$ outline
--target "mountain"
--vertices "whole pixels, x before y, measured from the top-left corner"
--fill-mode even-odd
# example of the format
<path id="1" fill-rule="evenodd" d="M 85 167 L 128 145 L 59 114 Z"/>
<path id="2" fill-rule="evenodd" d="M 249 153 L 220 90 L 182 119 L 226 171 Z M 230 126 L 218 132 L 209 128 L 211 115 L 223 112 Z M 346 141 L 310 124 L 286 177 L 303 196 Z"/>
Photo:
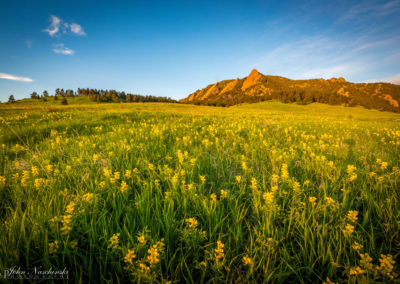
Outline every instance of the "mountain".
<path id="1" fill-rule="evenodd" d="M 183 103 L 220 106 L 229 106 L 242 103 L 253 103 L 268 100 L 279 100 L 283 102 L 295 102 L 299 104 L 306 104 L 314 102 L 326 103 L 334 105 L 341 104 L 347 106 L 355 106 L 359 105 L 368 108 L 396 112 L 400 112 L 400 85 L 396 85 L 388 83 L 353 83 L 346 81 L 343 77 L 327 79 L 292 80 L 284 77 L 277 76 L 263 75 L 254 68 L 247 77 L 240 79 L 225 80 L 211 84 L 206 87 L 191 94 L 186 98 L 179 101 Z"/>

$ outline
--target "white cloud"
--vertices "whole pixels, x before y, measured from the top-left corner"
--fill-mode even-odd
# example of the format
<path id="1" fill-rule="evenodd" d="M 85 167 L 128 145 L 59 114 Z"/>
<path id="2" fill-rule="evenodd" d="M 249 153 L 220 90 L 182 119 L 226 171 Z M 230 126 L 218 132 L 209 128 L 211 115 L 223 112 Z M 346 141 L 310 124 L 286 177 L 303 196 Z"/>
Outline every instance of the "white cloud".
<path id="1" fill-rule="evenodd" d="M 9 74 L 4 73 L 0 73 L 0 79 L 4 79 L 16 81 L 25 82 L 32 82 L 34 81 L 30 78 L 26 77 L 22 77 Z"/>
<path id="2" fill-rule="evenodd" d="M 54 36 L 59 32 L 61 21 L 61 19 L 53 15 L 50 16 L 50 21 L 51 21 L 50 25 L 44 30 L 43 31 L 48 33 L 49 35 L 53 37 Z"/>
<path id="3" fill-rule="evenodd" d="M 387 77 L 379 79 L 373 79 L 366 81 L 371 83 L 374 82 L 387 82 L 395 84 L 399 84 L 400 86 L 400 74 L 397 74 Z"/>
<path id="4" fill-rule="evenodd" d="M 64 44 L 57 44 L 53 45 L 53 52 L 58 53 L 56 54 L 72 55 L 76 52 L 75 51 L 64 46 Z"/>
<path id="5" fill-rule="evenodd" d="M 74 23 L 69 24 L 69 23 L 64 21 L 60 18 L 56 16 L 52 15 L 50 17 L 50 25 L 44 30 L 43 31 L 47 33 L 51 36 L 56 36 L 60 33 L 66 34 L 69 30 L 73 34 L 81 36 L 86 35 L 81 25 Z"/>
<path id="6" fill-rule="evenodd" d="M 73 23 L 71 25 L 70 23 L 70 28 L 71 32 L 77 35 L 83 35 L 81 36 L 85 35 L 85 33 L 83 29 L 79 24 Z"/>

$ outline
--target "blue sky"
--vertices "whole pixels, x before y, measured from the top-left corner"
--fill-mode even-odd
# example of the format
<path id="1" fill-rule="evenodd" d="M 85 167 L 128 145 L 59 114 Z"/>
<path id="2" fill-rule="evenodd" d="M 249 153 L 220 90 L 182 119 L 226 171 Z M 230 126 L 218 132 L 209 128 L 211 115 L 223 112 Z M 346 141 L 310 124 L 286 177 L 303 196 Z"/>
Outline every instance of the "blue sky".
<path id="1" fill-rule="evenodd" d="M 400 84 L 400 0 L 378 1 L 270 1 L 263 0 L 231 1 L 92 1 L 0 0 L 0 100 L 5 101 L 11 93 L 18 99 L 28 97 L 31 92 L 47 90 L 52 94 L 56 88 L 90 88 L 123 90 L 127 92 L 165 96 L 180 99 L 197 89 L 219 80 L 246 76 L 255 67 L 263 74 L 280 75 L 294 79 L 343 77 L 352 82 L 365 82 L 386 81 Z"/>

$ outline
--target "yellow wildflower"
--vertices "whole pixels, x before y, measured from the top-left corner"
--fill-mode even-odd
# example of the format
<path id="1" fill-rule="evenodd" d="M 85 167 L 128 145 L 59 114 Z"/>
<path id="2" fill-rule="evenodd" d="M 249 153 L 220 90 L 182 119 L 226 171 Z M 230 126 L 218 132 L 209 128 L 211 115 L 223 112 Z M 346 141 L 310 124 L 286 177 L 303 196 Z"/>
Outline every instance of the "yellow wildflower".
<path id="1" fill-rule="evenodd" d="M 137 239 L 139 243 L 143 245 L 144 244 L 146 243 L 146 239 L 144 234 L 143 234 L 139 236 L 138 235 Z"/>
<path id="2" fill-rule="evenodd" d="M 271 180 L 271 181 L 273 184 L 277 184 L 279 179 L 279 176 L 275 174 L 273 174 Z"/>
<path id="3" fill-rule="evenodd" d="M 370 257 L 368 253 L 363 253 L 365 254 L 360 254 L 360 258 L 362 259 L 360 261 L 360 265 L 363 269 L 368 270 L 372 270 L 373 266 L 372 262 L 372 258 Z"/>
<path id="4" fill-rule="evenodd" d="M 362 250 L 361 249 L 364 247 L 362 245 L 357 242 L 354 242 L 351 247 L 353 247 L 351 248 L 358 252 Z"/>
<path id="5" fill-rule="evenodd" d="M 72 224 L 71 226 L 72 218 L 74 216 L 70 215 L 64 215 L 61 220 L 62 224 L 61 233 L 64 235 L 68 235 L 69 233 L 72 229 Z"/>
<path id="6" fill-rule="evenodd" d="M 287 164 L 283 163 L 281 167 L 281 177 L 284 181 L 285 180 L 289 178 L 289 173 L 287 167 L 288 167 Z"/>
<path id="7" fill-rule="evenodd" d="M 236 180 L 238 184 L 239 183 L 241 182 L 241 176 L 236 176 Z"/>
<path id="8" fill-rule="evenodd" d="M 53 241 L 55 242 L 49 243 L 49 254 L 53 254 L 53 253 L 57 252 L 57 251 L 59 248 L 59 242 L 57 241 Z"/>
<path id="9" fill-rule="evenodd" d="M 247 255 L 243 257 L 242 260 L 245 266 L 249 266 L 253 265 L 253 262 L 251 258 Z"/>
<path id="10" fill-rule="evenodd" d="M 84 194 L 82 197 L 82 199 L 83 201 L 88 203 L 92 201 L 95 195 L 92 193 L 86 193 L 88 194 Z"/>
<path id="11" fill-rule="evenodd" d="M 251 180 L 251 184 L 250 188 L 254 190 L 258 189 L 257 188 L 257 182 L 256 178 L 252 178 Z"/>
<path id="12" fill-rule="evenodd" d="M 216 202 L 217 198 L 216 194 L 212 193 L 210 196 L 210 198 L 212 202 Z"/>
<path id="13" fill-rule="evenodd" d="M 104 168 L 103 171 L 105 177 L 108 178 L 110 177 L 111 173 L 111 172 L 108 168 Z"/>
<path id="14" fill-rule="evenodd" d="M 224 249 L 224 245 L 219 239 L 217 242 L 217 247 L 214 251 L 214 256 L 217 262 L 218 262 L 225 257 Z"/>
<path id="15" fill-rule="evenodd" d="M 349 212 L 348 210 L 347 219 L 353 222 L 356 222 L 358 218 L 357 215 L 358 215 L 358 211 L 356 211 L 350 210 Z"/>
<path id="16" fill-rule="evenodd" d="M 39 188 L 46 183 L 46 180 L 43 178 L 37 178 L 36 180 L 35 178 L 34 185 L 37 190 L 41 189 Z"/>
<path id="17" fill-rule="evenodd" d="M 379 272 L 387 277 L 392 280 L 396 277 L 399 276 L 393 271 L 395 263 L 395 262 L 393 259 L 392 255 L 388 254 L 388 255 L 381 254 L 381 256 L 379 260 L 380 264 L 379 266 L 376 266 L 376 268 Z"/>
<path id="18" fill-rule="evenodd" d="M 133 264 L 133 261 L 136 257 L 135 251 L 133 250 L 128 249 L 128 250 L 124 258 L 125 263 L 129 264 Z"/>
<path id="19" fill-rule="evenodd" d="M 146 264 L 140 263 L 139 266 L 141 273 L 144 273 L 145 274 L 149 272 L 150 270 L 150 266 L 149 268 Z"/>
<path id="20" fill-rule="evenodd" d="M 227 198 L 228 196 L 228 192 L 223 189 L 221 189 L 220 192 L 220 198 L 223 199 Z"/>
<path id="21" fill-rule="evenodd" d="M 66 174 L 67 174 L 71 171 L 72 167 L 68 165 L 66 167 Z"/>
<path id="22" fill-rule="evenodd" d="M 152 266 L 156 264 L 159 263 L 160 259 L 159 258 L 160 253 L 159 252 L 158 247 L 157 245 L 153 245 L 149 250 L 148 248 L 148 254 L 147 259 L 151 267 Z"/>
<path id="23" fill-rule="evenodd" d="M 116 233 L 118 234 L 113 234 L 113 235 L 109 240 L 109 244 L 107 248 L 110 249 L 118 249 L 119 247 L 119 239 L 120 233 Z"/>
<path id="24" fill-rule="evenodd" d="M 274 193 L 272 192 L 267 192 L 263 194 L 263 198 L 265 202 L 267 205 L 271 205 L 274 201 Z"/>
<path id="25" fill-rule="evenodd" d="M 193 229 L 197 227 L 198 223 L 198 221 L 194 218 L 189 218 L 185 220 L 187 225 L 188 225 L 189 228 Z"/>
<path id="26" fill-rule="evenodd" d="M 354 231 L 355 226 L 354 228 L 354 226 L 350 224 L 346 224 L 345 228 L 341 230 L 343 231 L 343 233 L 346 237 L 350 236 Z"/>
<path id="27" fill-rule="evenodd" d="M 66 213 L 71 214 L 71 216 L 74 212 L 76 203 L 72 201 L 66 206 Z"/>
<path id="28" fill-rule="evenodd" d="M 294 182 L 293 185 L 293 191 L 295 191 L 295 192 L 299 190 L 300 188 L 300 183 L 298 182 Z"/>
<path id="29" fill-rule="evenodd" d="M 354 181 L 357 177 L 357 175 L 358 174 L 354 173 L 349 177 L 348 181 L 349 179 L 349 183 L 350 182 Z"/>
<path id="30" fill-rule="evenodd" d="M 356 172 L 356 167 L 352 165 L 348 165 L 346 171 L 348 174 L 349 175 L 351 175 L 355 170 Z"/>
<path id="31" fill-rule="evenodd" d="M 102 189 L 104 189 L 104 188 L 106 184 L 103 180 L 102 182 L 99 183 L 99 187 Z"/>
<path id="32" fill-rule="evenodd" d="M 126 182 L 124 181 L 122 181 L 120 190 L 121 190 L 122 193 L 124 193 L 128 190 L 128 186 Z"/>
<path id="33" fill-rule="evenodd" d="M 38 176 L 39 172 L 38 168 L 36 166 L 32 166 L 31 168 L 32 176 Z"/>
<path id="34" fill-rule="evenodd" d="M 49 164 L 50 165 L 48 165 L 45 167 L 48 174 L 52 174 L 53 170 L 53 166 Z"/>
<path id="35" fill-rule="evenodd" d="M 309 197 L 309 202 L 313 204 L 311 205 L 315 205 L 315 203 L 317 199 L 316 197 L 312 196 Z"/>
<path id="36" fill-rule="evenodd" d="M 21 185 L 24 187 L 28 186 L 27 185 L 27 183 L 30 177 L 30 175 L 29 171 L 24 170 L 22 173 L 21 181 Z"/>
<path id="37" fill-rule="evenodd" d="M 335 200 L 330 197 L 325 197 L 325 201 L 326 201 L 328 205 L 331 205 L 335 203 Z"/>
<path id="38" fill-rule="evenodd" d="M 356 267 L 354 267 L 350 268 L 350 275 L 352 276 L 356 276 L 364 274 L 366 271 L 362 269 L 358 266 Z"/>

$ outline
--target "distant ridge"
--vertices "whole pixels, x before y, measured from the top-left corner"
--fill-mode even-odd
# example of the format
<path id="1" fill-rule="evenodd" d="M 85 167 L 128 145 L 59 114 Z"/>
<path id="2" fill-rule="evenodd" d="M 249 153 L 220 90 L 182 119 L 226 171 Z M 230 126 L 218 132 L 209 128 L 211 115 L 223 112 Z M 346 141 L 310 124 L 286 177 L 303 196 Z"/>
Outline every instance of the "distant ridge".
<path id="1" fill-rule="evenodd" d="M 253 103 L 268 100 L 279 100 L 286 103 L 291 102 L 295 102 L 299 104 L 305 104 L 317 102 L 335 105 L 355 106 L 359 105 L 368 108 L 396 112 L 400 112 L 400 85 L 396 85 L 389 83 L 352 83 L 348 82 L 342 77 L 328 79 L 292 80 L 284 77 L 267 75 L 264 75 L 254 68 L 247 77 L 241 79 L 227 80 L 214 83 L 189 95 L 186 99 L 179 100 L 184 103 L 220 106 L 229 106 L 242 103 Z"/>

